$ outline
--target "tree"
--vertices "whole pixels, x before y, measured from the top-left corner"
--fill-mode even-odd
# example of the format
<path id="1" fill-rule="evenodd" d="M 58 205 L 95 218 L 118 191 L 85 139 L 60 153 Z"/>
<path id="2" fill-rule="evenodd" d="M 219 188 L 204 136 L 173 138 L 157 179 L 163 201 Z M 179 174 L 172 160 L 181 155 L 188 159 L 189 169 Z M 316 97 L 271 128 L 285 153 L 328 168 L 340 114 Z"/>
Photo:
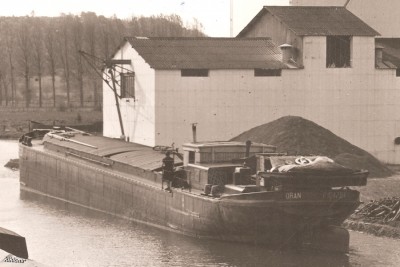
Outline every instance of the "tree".
<path id="1" fill-rule="evenodd" d="M 50 73 L 52 81 L 52 89 L 53 103 L 53 107 L 57 106 L 56 105 L 56 89 L 55 85 L 56 71 L 56 43 L 55 36 L 58 30 L 56 28 L 54 21 L 48 20 L 46 26 L 46 34 L 44 40 L 45 47 L 47 56 L 47 59 L 49 66 Z"/>
<path id="2" fill-rule="evenodd" d="M 40 18 L 32 18 L 32 23 L 34 34 L 32 35 L 33 53 L 33 57 L 35 64 L 34 64 L 36 72 L 38 77 L 39 97 L 39 107 L 42 107 L 42 75 L 44 60 L 43 39 L 43 24 Z"/>
<path id="3" fill-rule="evenodd" d="M 5 18 L 3 19 L 1 25 L 1 29 L 5 31 L 3 32 L 2 33 L 4 42 L 5 50 L 6 51 L 9 70 L 10 75 L 9 76 L 9 82 L 11 85 L 11 103 L 13 107 L 16 103 L 16 89 L 15 85 L 14 62 L 14 57 L 15 35 L 11 33 L 13 33 L 15 28 L 14 25 L 10 19 Z M 5 79 L 5 75 L 3 75 L 2 78 Z M 8 99 L 6 95 L 6 101 Z"/>
<path id="4" fill-rule="evenodd" d="M 0 73 L 0 105 L 2 102 L 4 98 L 5 104 L 7 107 L 8 105 L 9 95 L 8 90 L 9 86 L 7 78 L 7 75 L 5 71 L 1 70 Z M 4 94 L 2 93 L 4 90 Z"/>
<path id="5" fill-rule="evenodd" d="M 0 106 L 4 105 L 3 104 L 3 91 L 2 84 L 0 84 Z M 2 80 L 2 76 L 0 73 L 0 82 Z"/>
<path id="6" fill-rule="evenodd" d="M 66 87 L 67 95 L 67 106 L 70 107 L 70 61 L 69 54 L 70 50 L 69 43 L 69 30 L 68 28 L 69 24 L 68 24 L 70 19 L 71 21 L 71 16 L 64 15 L 63 14 L 61 18 L 60 25 L 59 35 L 57 38 L 58 44 L 58 48 L 60 52 L 60 58 L 63 68 L 63 73 Z"/>
<path id="7" fill-rule="evenodd" d="M 85 27 L 86 47 L 90 54 L 94 56 L 96 55 L 96 41 L 97 43 L 96 37 L 97 31 L 96 26 L 98 23 L 98 19 L 95 13 L 91 12 L 87 12 L 89 13 L 82 13 L 81 16 L 83 20 L 83 23 Z M 96 106 L 98 105 L 97 88 L 98 85 L 97 80 L 97 75 L 91 68 L 87 68 L 91 71 L 88 71 L 88 72 L 93 90 L 93 105 Z"/>
<path id="8" fill-rule="evenodd" d="M 8 103 L 8 86 L 7 81 L 3 81 L 7 79 L 7 73 L 8 67 L 7 65 L 8 61 L 6 60 L 0 60 L 0 105 L 3 105 L 3 101 L 5 101 L 5 104 L 7 107 Z M 4 39 L 0 39 L 0 58 L 3 59 L 7 59 L 7 57 L 6 44 Z M 0 20 L 0 29 L 2 29 L 5 24 L 4 18 Z M 1 36 L 5 36 L 4 32 L 2 31 L 0 32 Z"/>
<path id="9" fill-rule="evenodd" d="M 5 105 L 8 106 L 9 95 L 8 88 L 9 90 L 8 70 L 8 61 L 6 60 L 1 60 L 0 63 L 0 105 L 2 105 L 3 101 L 5 101 Z M 7 58 L 7 51 L 4 49 L 0 49 L 0 58 Z M 3 46 L 3 43 L 1 43 L 1 46 Z"/>
<path id="10" fill-rule="evenodd" d="M 19 30 L 17 36 L 17 45 L 19 49 L 20 54 L 19 55 L 20 63 L 25 81 L 25 99 L 26 107 L 29 107 L 31 100 L 31 94 L 29 85 L 30 73 L 31 48 L 31 38 L 29 28 L 31 19 L 28 17 L 22 17 L 19 26 Z"/>
<path id="11" fill-rule="evenodd" d="M 204 36 L 201 32 L 202 25 L 197 20 L 183 28 L 181 18 L 176 15 L 161 15 L 149 17 L 133 17 L 128 20 L 121 20 L 114 16 L 110 18 L 99 16 L 92 12 L 85 12 L 77 16 L 63 14 L 59 17 L 52 18 L 48 17 L 35 17 L 34 11 L 31 16 L 21 17 L 0 17 L 0 79 L 0 97 L 4 103 L 15 105 L 23 97 L 26 106 L 33 105 L 33 91 L 38 87 L 38 106 L 46 105 L 45 93 L 52 92 L 52 103 L 55 108 L 59 95 L 66 94 L 68 108 L 71 107 L 72 98 L 80 98 L 80 107 L 85 105 L 85 94 L 93 95 L 93 104 L 98 105 L 101 94 L 100 88 L 101 86 L 100 79 L 80 56 L 78 50 L 83 50 L 97 58 L 108 59 L 121 43 L 124 36 Z M 31 86 L 30 78 L 33 74 L 37 77 L 38 85 Z M 46 75 L 51 76 L 51 86 L 43 82 Z M 61 77 L 61 83 L 59 84 L 57 77 Z M 74 91 L 75 85 L 78 90 Z"/>
<path id="12" fill-rule="evenodd" d="M 75 65 L 75 76 L 77 77 L 79 89 L 80 101 L 80 106 L 83 107 L 84 105 L 83 79 L 83 62 L 79 52 L 83 49 L 83 38 L 82 25 L 81 18 L 77 16 L 76 15 L 73 19 L 72 24 L 73 22 L 72 29 L 73 48 L 72 54 L 74 59 Z"/>

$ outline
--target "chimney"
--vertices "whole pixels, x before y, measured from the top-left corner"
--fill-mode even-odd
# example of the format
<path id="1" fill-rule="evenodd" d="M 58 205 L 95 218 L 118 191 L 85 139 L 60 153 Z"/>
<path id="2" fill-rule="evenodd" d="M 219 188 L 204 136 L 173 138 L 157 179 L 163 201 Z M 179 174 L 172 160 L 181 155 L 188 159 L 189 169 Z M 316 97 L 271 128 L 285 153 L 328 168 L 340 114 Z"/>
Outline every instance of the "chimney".
<path id="1" fill-rule="evenodd" d="M 375 64 L 377 65 L 382 63 L 383 57 L 383 51 L 384 47 L 380 45 L 376 45 L 375 48 Z"/>
<path id="2" fill-rule="evenodd" d="M 196 143 L 197 141 L 197 135 L 196 131 L 197 123 L 192 123 L 192 127 L 193 139 L 193 143 Z"/>
<path id="3" fill-rule="evenodd" d="M 249 140 L 247 140 L 246 143 L 246 152 L 245 156 L 246 158 L 250 157 L 250 150 L 252 142 Z"/>
<path id="4" fill-rule="evenodd" d="M 282 53 L 282 62 L 285 63 L 289 63 L 289 61 L 292 57 L 292 45 L 288 44 L 283 44 L 278 47 L 281 49 Z"/>

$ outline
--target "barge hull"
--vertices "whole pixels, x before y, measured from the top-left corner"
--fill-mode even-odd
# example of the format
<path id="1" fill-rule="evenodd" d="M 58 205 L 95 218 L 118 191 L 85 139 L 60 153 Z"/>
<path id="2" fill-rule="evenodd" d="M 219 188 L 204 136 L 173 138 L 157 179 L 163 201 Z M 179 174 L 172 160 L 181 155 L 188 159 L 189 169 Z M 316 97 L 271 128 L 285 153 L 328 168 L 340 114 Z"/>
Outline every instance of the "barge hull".
<path id="1" fill-rule="evenodd" d="M 347 232 L 339 235 L 331 235 L 332 231 L 342 232 L 328 227 L 318 229 L 310 234 L 311 239 L 303 238 L 305 228 L 310 225 L 310 220 L 304 220 L 301 215 L 287 215 L 282 210 L 277 210 L 276 203 L 256 208 L 259 216 L 241 216 L 242 208 L 238 210 L 228 202 L 224 202 L 217 198 L 206 197 L 175 188 L 171 193 L 167 191 L 161 190 L 161 179 L 155 172 L 153 178 L 149 179 L 111 170 L 98 164 L 75 157 L 68 157 L 63 154 L 38 148 L 28 147 L 20 144 L 20 174 L 21 190 L 40 194 L 84 207 L 141 223 L 194 237 L 269 245 L 274 248 L 294 247 L 298 248 L 304 245 L 304 240 L 311 240 L 310 244 L 323 243 L 327 240 L 331 243 L 347 243 L 345 247 L 341 246 L 337 251 L 346 252 L 348 248 L 348 238 Z M 150 172 L 142 174 L 149 178 Z"/>

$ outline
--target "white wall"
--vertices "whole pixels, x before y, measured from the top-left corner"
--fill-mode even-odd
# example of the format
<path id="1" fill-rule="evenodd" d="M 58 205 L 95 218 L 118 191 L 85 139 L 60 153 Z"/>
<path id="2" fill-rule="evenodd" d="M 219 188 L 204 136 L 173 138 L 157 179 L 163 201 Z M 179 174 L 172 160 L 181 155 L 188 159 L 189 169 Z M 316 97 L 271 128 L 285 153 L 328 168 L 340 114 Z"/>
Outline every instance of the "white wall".
<path id="1" fill-rule="evenodd" d="M 154 123 L 155 119 L 154 105 L 155 97 L 154 71 L 149 66 L 127 42 L 115 55 L 114 59 L 132 59 L 132 65 L 123 65 L 123 67 L 135 71 L 135 91 L 136 99 L 130 98 L 124 98 L 119 101 L 123 120 L 125 135 L 130 141 L 147 145 L 154 146 L 155 142 L 155 127 Z M 103 134 L 108 137 L 119 138 L 121 134 L 114 94 L 110 88 L 103 82 Z M 117 81 L 121 80 L 117 76 Z M 117 91 L 120 93 L 119 86 Z"/>
<path id="2" fill-rule="evenodd" d="M 381 34 L 382 37 L 400 38 L 400 15 L 399 17 L 400 4 L 400 0 L 352 0 L 347 4 L 347 9 L 357 16 Z M 291 0 L 289 4 L 296 6 L 343 6 L 348 0 Z"/>
<path id="3" fill-rule="evenodd" d="M 252 70 L 211 70 L 208 77 L 180 77 L 180 71 L 157 71 L 156 77 L 157 91 L 156 103 L 157 133 L 157 140 L 159 144 L 170 144 L 174 142 L 179 145 L 192 140 L 191 123 L 198 123 L 197 128 L 198 140 L 226 140 L 245 130 L 265 122 L 273 118 L 272 114 L 279 110 L 277 106 L 267 114 L 263 114 L 266 106 L 271 107 L 285 102 L 284 96 L 280 92 L 282 87 L 282 77 L 255 78 Z"/>
<path id="4" fill-rule="evenodd" d="M 281 77 L 254 77 L 253 70 L 211 70 L 208 77 L 180 77 L 180 71 L 157 71 L 156 76 L 157 93 L 156 100 L 156 144 L 170 145 L 173 141 L 176 145 L 192 140 L 191 123 L 198 122 L 198 140 L 227 140 L 251 128 L 287 115 L 297 115 L 311 120 L 332 131 L 338 135 L 376 155 L 383 161 L 390 162 L 400 159 L 399 148 L 394 147 L 393 141 L 395 137 L 400 136 L 400 108 L 396 105 L 400 100 L 400 91 L 399 82 L 394 70 L 376 70 L 374 66 L 374 37 L 353 37 L 352 68 L 331 69 L 326 68 L 326 37 L 304 37 L 304 69 L 294 70 L 283 70 Z"/>
<path id="5" fill-rule="evenodd" d="M 325 68 L 326 42 L 326 37 L 305 37 L 305 65 L 304 74 L 306 84 L 305 88 L 321 88 L 316 92 L 306 91 L 304 95 L 313 95 L 313 100 L 306 102 L 306 105 L 315 109 L 314 114 L 308 113 L 308 118 L 331 130 L 352 143 L 372 153 L 383 161 L 393 163 L 398 156 L 393 142 L 398 131 L 396 128 L 400 119 L 400 107 L 396 105 L 400 100 L 400 88 L 395 75 L 395 70 L 380 70 L 374 68 L 374 38 L 366 37 L 353 37 L 352 44 L 352 68 L 339 68 L 335 69 Z"/>

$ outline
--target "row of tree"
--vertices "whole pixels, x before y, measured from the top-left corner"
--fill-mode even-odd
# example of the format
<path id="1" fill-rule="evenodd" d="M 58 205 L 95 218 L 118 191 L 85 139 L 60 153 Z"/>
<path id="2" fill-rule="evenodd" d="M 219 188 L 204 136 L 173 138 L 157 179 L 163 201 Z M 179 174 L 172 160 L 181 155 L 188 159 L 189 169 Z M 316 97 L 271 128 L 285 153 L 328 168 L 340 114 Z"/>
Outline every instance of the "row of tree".
<path id="1" fill-rule="evenodd" d="M 134 17 L 130 19 L 121 20 L 116 17 L 109 18 L 98 16 L 92 11 L 78 15 L 63 14 L 58 17 L 35 17 L 34 15 L 22 17 L 0 17 L 0 105 L 11 105 L 40 106 L 49 106 L 65 105 L 69 107 L 73 106 L 98 105 L 101 99 L 101 79 L 78 52 L 83 51 L 97 58 L 108 59 L 121 42 L 124 36 L 205 36 L 202 32 L 202 26 L 196 19 L 189 25 L 184 25 L 181 18 L 176 15 L 163 15 L 148 17 Z M 44 92 L 51 97 L 44 97 Z"/>

